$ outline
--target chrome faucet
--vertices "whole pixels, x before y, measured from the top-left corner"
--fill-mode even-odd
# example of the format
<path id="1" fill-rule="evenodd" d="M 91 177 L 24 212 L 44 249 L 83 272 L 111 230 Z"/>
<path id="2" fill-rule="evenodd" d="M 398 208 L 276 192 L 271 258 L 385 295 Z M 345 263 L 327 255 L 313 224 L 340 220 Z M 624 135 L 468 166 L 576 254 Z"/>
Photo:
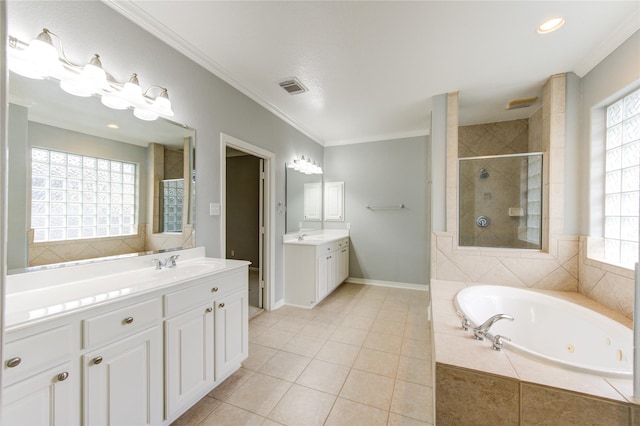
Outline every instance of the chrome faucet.
<path id="1" fill-rule="evenodd" d="M 154 263 L 156 271 L 157 270 L 161 270 L 163 269 L 176 267 L 176 261 L 179 256 L 180 255 L 173 255 L 163 260 L 157 259 L 153 259 L 152 262 Z"/>
<path id="2" fill-rule="evenodd" d="M 492 349 L 496 351 L 501 351 L 503 347 L 503 340 L 510 341 L 511 341 L 511 339 L 505 336 L 499 335 L 497 335 L 493 337 L 492 342 Z"/>
<path id="3" fill-rule="evenodd" d="M 298 235 L 298 241 L 303 241 L 305 236 L 309 236 L 305 233 Z"/>
<path id="4" fill-rule="evenodd" d="M 473 329 L 474 335 L 475 340 L 484 340 L 490 328 L 498 321 L 503 319 L 507 319 L 513 322 L 514 318 L 512 316 L 505 314 L 498 314 L 488 318 L 485 322 L 478 326 Z"/>

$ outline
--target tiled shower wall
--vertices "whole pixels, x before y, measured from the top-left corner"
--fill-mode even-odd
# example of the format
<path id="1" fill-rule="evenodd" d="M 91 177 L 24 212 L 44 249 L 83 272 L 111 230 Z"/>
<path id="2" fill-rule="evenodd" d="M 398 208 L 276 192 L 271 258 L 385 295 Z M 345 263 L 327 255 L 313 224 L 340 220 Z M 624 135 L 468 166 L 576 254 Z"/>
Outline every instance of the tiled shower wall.
<path id="1" fill-rule="evenodd" d="M 447 137 L 447 232 L 435 232 L 432 241 L 432 278 L 445 280 L 504 285 L 532 288 L 579 292 L 592 299 L 631 318 L 633 314 L 633 272 L 625 269 L 588 259 L 586 253 L 586 237 L 564 234 L 564 152 L 566 75 L 560 74 L 549 78 L 543 88 L 543 106 L 529 118 L 529 151 L 544 151 L 544 189 L 543 202 L 546 206 L 543 221 L 543 251 L 515 250 L 472 247 L 458 247 L 458 189 L 457 185 L 458 159 L 457 94 L 449 94 Z"/>

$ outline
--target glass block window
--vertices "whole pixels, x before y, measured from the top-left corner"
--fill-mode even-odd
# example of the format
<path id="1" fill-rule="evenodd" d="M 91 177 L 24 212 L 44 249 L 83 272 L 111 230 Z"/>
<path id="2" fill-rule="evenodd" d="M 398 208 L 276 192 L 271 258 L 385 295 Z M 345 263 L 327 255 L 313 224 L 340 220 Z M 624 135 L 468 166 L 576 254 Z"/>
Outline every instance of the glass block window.
<path id="1" fill-rule="evenodd" d="M 606 138 L 604 231 L 605 245 L 605 259 L 619 264 L 630 265 L 638 261 L 639 245 L 640 183 L 640 90 L 637 90 L 606 108 Z"/>
<path id="2" fill-rule="evenodd" d="M 41 242 L 132 235 L 137 233 L 135 210 L 137 189 L 136 184 L 136 164 L 37 148 L 32 148 L 31 153 L 31 227 L 34 231 L 34 242 Z"/>
<path id="3" fill-rule="evenodd" d="M 182 226 L 183 203 L 184 193 L 184 179 L 173 179 L 169 180 L 161 180 L 162 203 L 161 210 L 162 218 L 162 232 L 182 232 Z"/>

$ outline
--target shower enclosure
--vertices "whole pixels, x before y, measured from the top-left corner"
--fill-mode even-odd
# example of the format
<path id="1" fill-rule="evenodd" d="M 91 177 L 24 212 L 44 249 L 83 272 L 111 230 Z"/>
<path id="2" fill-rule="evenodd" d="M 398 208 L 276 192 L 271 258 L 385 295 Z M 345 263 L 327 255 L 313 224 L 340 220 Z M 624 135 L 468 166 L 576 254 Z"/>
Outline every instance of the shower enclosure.
<path id="1" fill-rule="evenodd" d="M 459 158 L 459 246 L 466 246 L 535 249 L 541 249 L 542 201 L 542 153 L 527 153 L 521 154 Z"/>

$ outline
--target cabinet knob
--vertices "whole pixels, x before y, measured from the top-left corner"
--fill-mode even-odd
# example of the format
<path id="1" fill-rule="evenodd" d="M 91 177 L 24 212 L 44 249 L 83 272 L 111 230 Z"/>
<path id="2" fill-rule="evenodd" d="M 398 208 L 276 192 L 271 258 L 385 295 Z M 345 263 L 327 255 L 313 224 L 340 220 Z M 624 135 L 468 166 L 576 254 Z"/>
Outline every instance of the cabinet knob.
<path id="1" fill-rule="evenodd" d="M 12 368 L 17 367 L 21 362 L 21 358 L 19 357 L 15 357 L 10 359 L 6 362 L 7 367 Z"/>
<path id="2" fill-rule="evenodd" d="M 217 306 L 220 308 L 224 308 L 225 304 L 223 303 L 221 303 Z"/>
<path id="3" fill-rule="evenodd" d="M 128 317 L 123 320 L 123 321 L 125 324 L 129 324 L 133 323 L 134 320 L 133 317 Z"/>
<path id="4" fill-rule="evenodd" d="M 213 309 L 211 307 L 207 307 L 209 308 L 206 308 L 205 312 L 207 313 L 211 313 Z"/>
<path id="5" fill-rule="evenodd" d="M 218 291 L 218 287 L 214 287 L 211 289 L 211 293 L 212 292 L 214 293 Z"/>
<path id="6" fill-rule="evenodd" d="M 57 380 L 60 381 L 64 381 L 69 377 L 69 373 L 68 372 L 64 372 L 57 375 Z"/>
<path id="7" fill-rule="evenodd" d="M 93 364 L 97 365 L 101 363 L 103 361 L 103 357 L 102 356 L 98 356 L 93 359 Z"/>

